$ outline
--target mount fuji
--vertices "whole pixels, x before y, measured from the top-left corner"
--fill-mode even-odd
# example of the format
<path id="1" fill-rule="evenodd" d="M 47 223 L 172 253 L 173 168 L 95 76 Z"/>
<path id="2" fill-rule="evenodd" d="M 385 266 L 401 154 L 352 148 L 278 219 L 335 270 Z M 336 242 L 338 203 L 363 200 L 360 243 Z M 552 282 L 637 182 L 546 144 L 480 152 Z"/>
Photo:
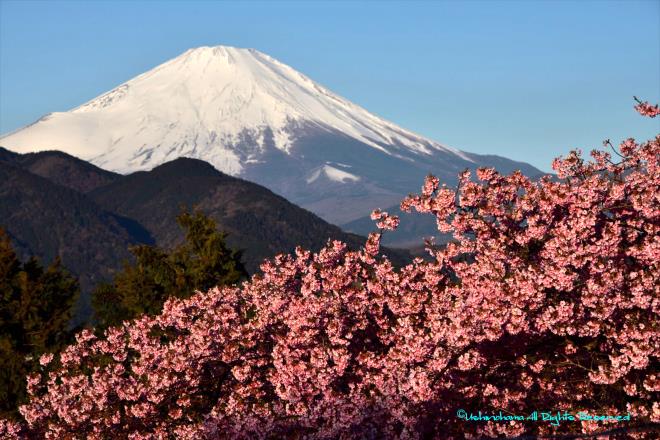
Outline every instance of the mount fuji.
<path id="1" fill-rule="evenodd" d="M 418 190 L 426 174 L 431 173 L 451 183 L 461 169 L 492 165 L 503 173 L 518 169 L 531 176 L 541 172 L 530 165 L 496 156 L 484 156 L 461 151 L 415 134 L 381 118 L 339 96 L 288 66 L 257 50 L 218 46 L 192 49 L 70 111 L 50 113 L 30 125 L 0 137 L 0 145 L 19 153 L 58 149 L 108 170 L 125 174 L 150 169 L 180 157 L 202 159 L 222 172 L 261 184 L 333 223 L 342 224 L 360 218 L 375 208 L 393 205 L 410 192 Z"/>

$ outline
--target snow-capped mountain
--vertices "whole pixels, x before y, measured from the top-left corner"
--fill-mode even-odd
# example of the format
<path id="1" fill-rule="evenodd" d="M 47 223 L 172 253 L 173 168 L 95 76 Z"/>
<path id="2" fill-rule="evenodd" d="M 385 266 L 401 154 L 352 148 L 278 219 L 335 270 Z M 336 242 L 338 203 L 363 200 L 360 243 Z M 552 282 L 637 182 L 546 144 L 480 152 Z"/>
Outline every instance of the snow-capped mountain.
<path id="1" fill-rule="evenodd" d="M 61 150 L 109 170 L 124 173 L 149 169 L 179 157 L 191 157 L 209 162 L 220 171 L 260 183 L 332 222 L 341 223 L 360 217 L 374 208 L 388 206 L 420 186 L 424 175 L 430 172 L 452 179 L 460 169 L 497 162 L 509 169 L 524 166 L 499 158 L 482 157 L 457 150 L 417 135 L 379 117 L 337 95 L 290 67 L 256 50 L 219 46 L 192 49 L 161 65 L 70 111 L 51 113 L 32 124 L 0 138 L 0 145 L 20 153 L 48 150 Z"/>

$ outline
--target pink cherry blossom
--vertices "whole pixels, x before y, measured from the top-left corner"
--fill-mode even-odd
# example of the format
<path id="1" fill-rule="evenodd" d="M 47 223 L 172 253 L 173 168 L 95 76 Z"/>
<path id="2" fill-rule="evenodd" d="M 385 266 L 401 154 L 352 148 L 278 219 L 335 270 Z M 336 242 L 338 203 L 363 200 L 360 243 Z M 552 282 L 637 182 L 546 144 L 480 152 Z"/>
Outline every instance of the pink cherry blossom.
<path id="1" fill-rule="evenodd" d="M 380 231 L 371 234 L 361 251 L 349 251 L 345 244 L 333 240 L 317 254 L 298 248 L 293 255 L 280 255 L 261 264 L 262 273 L 239 286 L 217 288 L 166 302 L 161 315 L 142 317 L 95 336 L 90 330 L 79 334 L 75 343 L 56 355 L 41 357 L 42 370 L 28 377 L 30 400 L 20 408 L 24 421 L 0 421 L 2 438 L 260 439 L 271 438 L 360 439 L 476 438 L 526 435 L 541 436 L 625 426 L 589 421 L 554 424 L 516 421 L 477 423 L 457 419 L 457 410 L 527 414 L 535 410 L 582 411 L 597 414 L 632 414 L 632 426 L 658 422 L 660 334 L 660 136 L 647 142 L 623 141 L 615 164 L 608 152 L 596 152 L 588 162 L 576 151 L 552 164 L 561 180 L 546 177 L 535 182 L 518 172 L 503 176 L 491 169 L 478 169 L 476 182 L 464 171 L 453 189 L 428 176 L 419 195 L 411 195 L 400 204 L 403 211 L 415 210 L 434 216 L 440 231 L 453 233 L 453 242 L 431 250 L 431 262 L 418 258 L 398 271 L 380 252 L 381 230 L 397 228 L 398 219 L 378 210 L 371 215 Z M 628 437 L 654 439 L 652 432 L 635 432 Z"/>

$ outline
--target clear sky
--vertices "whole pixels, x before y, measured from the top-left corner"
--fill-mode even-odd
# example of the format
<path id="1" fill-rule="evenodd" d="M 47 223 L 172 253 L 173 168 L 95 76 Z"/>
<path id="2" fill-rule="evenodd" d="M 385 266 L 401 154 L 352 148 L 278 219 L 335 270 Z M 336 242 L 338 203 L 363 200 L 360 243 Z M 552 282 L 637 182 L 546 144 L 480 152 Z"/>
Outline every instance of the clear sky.
<path id="1" fill-rule="evenodd" d="M 603 139 L 619 140 L 629 136 L 647 139 L 660 132 L 660 121 L 638 118 L 632 109 L 633 94 L 656 103 L 660 100 L 660 1 L 548 1 L 308 2 L 114 1 L 48 2 L 0 0 L 0 133 L 5 134 L 54 111 L 66 111 L 175 56 L 192 47 L 222 45 L 256 48 L 291 66 L 344 97 L 393 122 L 438 141 L 471 152 L 502 155 L 549 170 L 552 158 L 576 147 L 586 150 L 600 146 Z"/>

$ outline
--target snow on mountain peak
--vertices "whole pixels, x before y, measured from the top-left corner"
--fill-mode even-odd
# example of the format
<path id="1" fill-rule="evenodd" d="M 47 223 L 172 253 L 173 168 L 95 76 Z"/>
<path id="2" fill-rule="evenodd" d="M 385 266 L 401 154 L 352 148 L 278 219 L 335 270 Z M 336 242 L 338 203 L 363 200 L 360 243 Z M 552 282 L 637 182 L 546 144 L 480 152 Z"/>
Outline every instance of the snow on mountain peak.
<path id="1" fill-rule="evenodd" d="M 324 176 L 331 181 L 341 183 L 352 182 L 356 182 L 360 180 L 360 177 L 340 169 L 334 167 L 330 165 L 326 164 L 314 170 L 311 174 L 306 180 L 308 184 L 312 183 L 319 179 L 322 176 Z"/>
<path id="2" fill-rule="evenodd" d="M 0 138 L 0 145 L 21 153 L 51 149 L 59 149 L 115 171 L 126 172 L 153 168 L 161 163 L 183 156 L 199 158 L 208 161 L 220 170 L 233 175 L 241 174 L 246 166 L 260 161 L 269 146 L 289 155 L 300 134 L 311 127 L 329 132 L 338 132 L 391 156 L 411 155 L 426 156 L 440 152 L 471 161 L 465 154 L 414 134 L 376 116 L 328 90 L 292 68 L 257 50 L 222 46 L 193 48 L 70 111 L 53 113 L 22 129 Z"/>
<path id="3" fill-rule="evenodd" d="M 291 67 L 257 50 L 217 46 L 191 49 L 164 63 L 67 112 L 50 113 L 32 124 L 0 138 L 0 146 L 22 153 L 46 150 L 61 150 L 109 170 L 125 173 L 149 169 L 181 157 L 201 159 L 221 171 L 258 183 L 333 223 L 343 224 L 367 215 L 375 208 L 397 205 L 405 195 L 418 190 L 425 176 L 431 173 L 450 184 L 463 169 L 491 165 L 504 172 L 522 168 L 532 174 L 540 172 L 530 166 L 495 156 L 481 156 L 456 150 L 415 134 L 381 118 L 337 95 Z"/>

